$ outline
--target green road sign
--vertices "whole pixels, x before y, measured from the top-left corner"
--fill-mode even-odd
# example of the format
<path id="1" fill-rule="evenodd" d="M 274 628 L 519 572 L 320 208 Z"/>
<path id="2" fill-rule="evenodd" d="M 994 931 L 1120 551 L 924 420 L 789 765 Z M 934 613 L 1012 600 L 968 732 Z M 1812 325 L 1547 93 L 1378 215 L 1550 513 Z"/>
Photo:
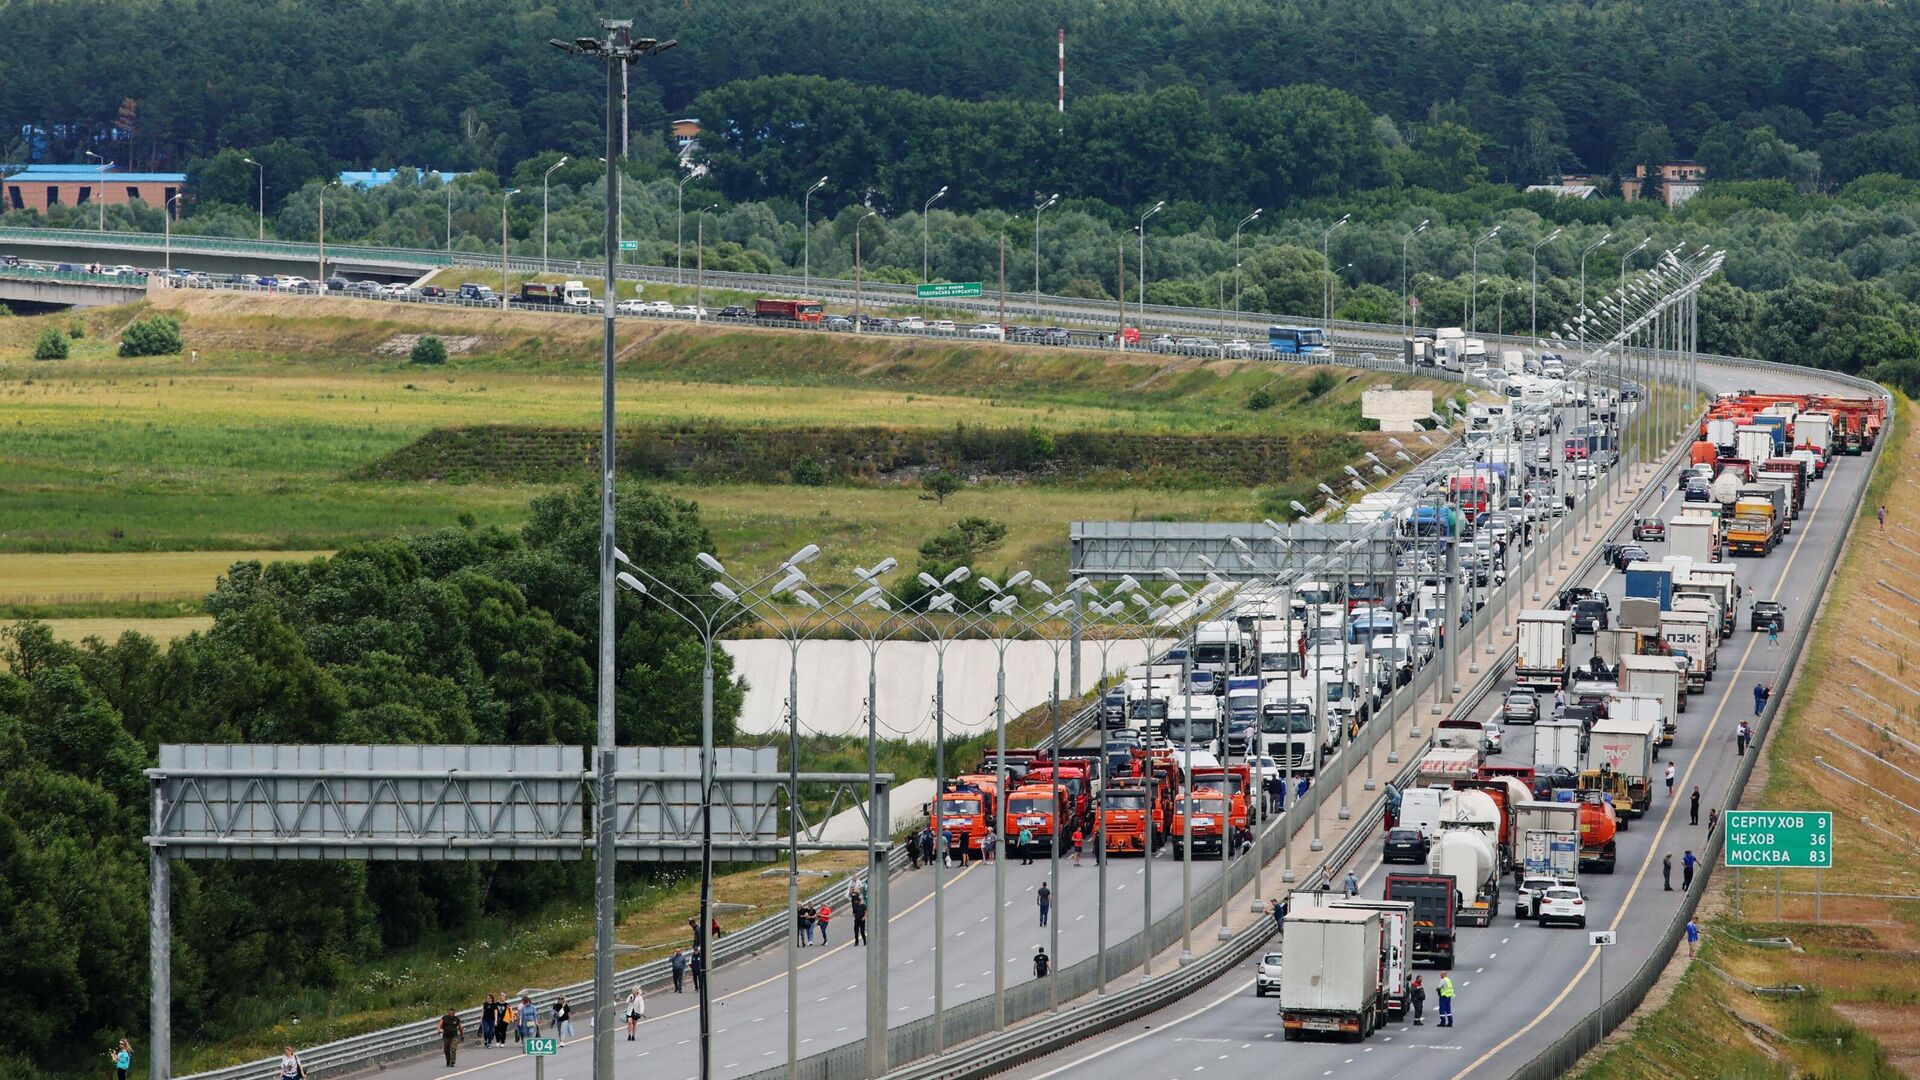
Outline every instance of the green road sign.
<path id="1" fill-rule="evenodd" d="M 1832 812 L 1766 811 L 1731 811 L 1722 816 L 1721 824 L 1725 832 L 1725 863 L 1731 867 L 1805 868 L 1820 869 L 1833 865 Z"/>
<path id="2" fill-rule="evenodd" d="M 943 283 L 925 284 L 917 286 L 917 299 L 930 299 L 979 297 L 983 295 L 982 284 L 978 282 L 968 283 Z"/>
<path id="3" fill-rule="evenodd" d="M 559 1043 L 557 1038 L 529 1038 L 524 1040 L 524 1056 L 551 1056 L 557 1054 Z"/>
<path id="4" fill-rule="evenodd" d="M 619 242 L 619 249 L 623 251 L 636 251 L 638 248 L 638 242 L 633 240 L 623 240 Z"/>

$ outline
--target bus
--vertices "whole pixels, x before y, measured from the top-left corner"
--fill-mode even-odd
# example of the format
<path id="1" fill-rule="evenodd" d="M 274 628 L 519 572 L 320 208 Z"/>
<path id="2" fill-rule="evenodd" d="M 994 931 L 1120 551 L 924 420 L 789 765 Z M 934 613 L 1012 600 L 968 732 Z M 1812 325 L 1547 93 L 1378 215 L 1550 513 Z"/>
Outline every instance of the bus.
<path id="1" fill-rule="evenodd" d="M 1268 342 L 1270 349 L 1275 353 L 1285 355 L 1328 356 L 1331 352 L 1323 330 L 1316 328 L 1273 326 L 1269 328 Z"/>
<path id="2" fill-rule="evenodd" d="M 754 318 L 766 320 L 783 320 L 807 323 L 817 323 L 823 320 L 822 303 L 817 300 L 792 300 L 761 298 L 755 301 Z"/>

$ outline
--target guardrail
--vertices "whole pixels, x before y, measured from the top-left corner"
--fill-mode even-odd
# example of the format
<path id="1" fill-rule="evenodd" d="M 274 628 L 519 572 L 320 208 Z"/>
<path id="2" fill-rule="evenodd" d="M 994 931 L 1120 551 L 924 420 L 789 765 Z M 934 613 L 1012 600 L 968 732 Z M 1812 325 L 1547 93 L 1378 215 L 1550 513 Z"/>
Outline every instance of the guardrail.
<path id="1" fill-rule="evenodd" d="M 144 277 L 98 273 L 76 270 L 45 269 L 36 267 L 12 266 L 0 266 L 0 278 L 41 281 L 53 281 L 94 285 L 115 286 L 144 291 L 148 287 Z"/>
<path id="2" fill-rule="evenodd" d="M 1639 1008 L 1670 962 L 1712 879 L 1719 859 L 1705 858 L 1696 888 L 1688 890 L 1653 951 L 1627 980 L 1581 1022 L 1513 1072 L 1514 1080 L 1550 1080 L 1563 1074 Z M 1754 725 L 1755 735 L 1749 753 L 1739 758 L 1726 792 L 1717 805 L 1730 808 L 1737 806 L 1759 761 L 1759 748 L 1764 744 L 1785 701 L 1799 660 L 1816 621 L 1811 611 L 1790 633 L 1786 648 L 1788 686 L 1777 688 Z M 1810 377 L 1850 386 L 1889 401 L 1888 420 L 1872 453 L 1862 458 L 1870 474 L 1879 465 L 1881 450 L 1897 418 L 1890 395 L 1880 386 L 1863 379 L 1819 369 L 1716 357 L 1712 362 L 1729 366 L 1799 371 Z M 1835 544 L 1820 566 L 1819 580 L 1828 583 L 1847 544 Z M 1869 485 L 1864 481 L 1846 509 L 1846 521 L 1857 521 Z"/>

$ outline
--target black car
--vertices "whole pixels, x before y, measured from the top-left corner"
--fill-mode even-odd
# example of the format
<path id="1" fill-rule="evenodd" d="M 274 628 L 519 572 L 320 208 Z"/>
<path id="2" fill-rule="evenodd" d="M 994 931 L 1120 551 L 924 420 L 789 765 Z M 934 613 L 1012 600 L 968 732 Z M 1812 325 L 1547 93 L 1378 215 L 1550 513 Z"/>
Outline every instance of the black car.
<path id="1" fill-rule="evenodd" d="M 337 276 L 327 278 L 324 284 L 325 288 L 329 291 L 343 291 L 347 289 L 350 283 L 347 279 Z"/>
<path id="2" fill-rule="evenodd" d="M 449 295 L 448 290 L 441 286 L 424 286 L 419 289 L 418 295 L 423 298 L 444 299 Z"/>
<path id="3" fill-rule="evenodd" d="M 1563 589 L 1559 594 L 1555 603 L 1555 610 L 1573 610 L 1576 603 L 1581 600 L 1593 597 L 1597 597 L 1604 601 L 1606 597 L 1592 588 L 1583 586 L 1574 586 Z"/>
<path id="4" fill-rule="evenodd" d="M 1387 863 L 1400 862 L 1410 862 L 1425 865 L 1431 844 L 1427 837 L 1417 829 L 1405 828 L 1396 828 L 1388 831 L 1384 844 L 1382 861 Z"/>
<path id="5" fill-rule="evenodd" d="M 728 319 L 746 319 L 751 318 L 751 312 L 743 305 L 726 305 L 717 314 L 717 318 Z"/>
<path id="6" fill-rule="evenodd" d="M 1576 602 L 1573 608 L 1572 628 L 1575 635 L 1582 633 L 1595 633 L 1599 630 L 1610 628 L 1610 613 L 1608 604 L 1604 597 L 1587 597 Z"/>
<path id="7" fill-rule="evenodd" d="M 1785 625 L 1786 610 L 1784 605 L 1776 601 L 1760 600 L 1753 604 L 1750 617 L 1750 629 L 1755 632 L 1763 630 L 1784 631 Z"/>
<path id="8" fill-rule="evenodd" d="M 1608 557 L 1611 564 L 1616 570 L 1624 571 L 1630 563 L 1638 561 L 1650 561 L 1651 555 L 1645 547 L 1635 544 L 1611 545 Z"/>

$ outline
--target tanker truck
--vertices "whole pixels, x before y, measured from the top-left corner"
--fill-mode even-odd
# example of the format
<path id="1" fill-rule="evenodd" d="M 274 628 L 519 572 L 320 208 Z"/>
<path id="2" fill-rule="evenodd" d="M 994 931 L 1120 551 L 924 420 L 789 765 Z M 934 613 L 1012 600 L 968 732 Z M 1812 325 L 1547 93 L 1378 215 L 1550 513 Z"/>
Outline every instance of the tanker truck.
<path id="1" fill-rule="evenodd" d="M 1499 862 L 1494 837 L 1490 832 L 1468 827 L 1447 829 L 1436 838 L 1429 853 L 1428 869 L 1430 874 L 1454 877 L 1456 885 L 1456 902 L 1459 924 L 1487 927 L 1498 910 L 1499 892 Z"/>

